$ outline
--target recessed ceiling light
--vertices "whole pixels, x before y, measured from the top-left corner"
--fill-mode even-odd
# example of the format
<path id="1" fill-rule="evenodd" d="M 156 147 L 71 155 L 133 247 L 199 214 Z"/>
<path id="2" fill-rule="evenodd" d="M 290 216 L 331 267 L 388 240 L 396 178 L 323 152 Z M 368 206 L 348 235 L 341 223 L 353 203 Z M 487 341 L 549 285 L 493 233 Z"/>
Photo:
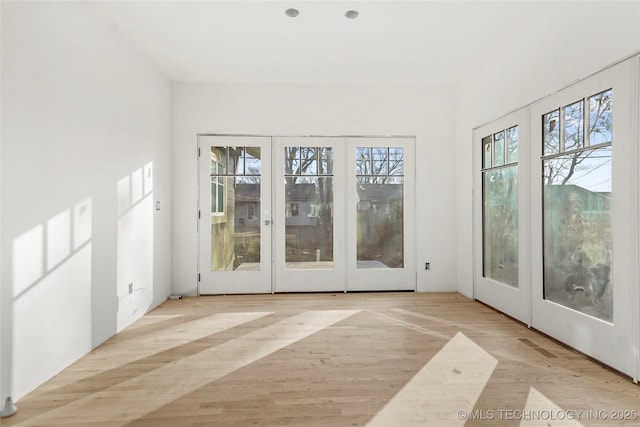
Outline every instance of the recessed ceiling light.
<path id="1" fill-rule="evenodd" d="M 345 13 L 345 17 L 349 19 L 354 19 L 358 17 L 359 16 L 359 12 L 355 10 L 350 10 Z"/>
<path id="2" fill-rule="evenodd" d="M 293 18 L 297 17 L 299 14 L 299 10 L 298 10 L 294 8 L 290 8 L 285 11 L 285 13 L 286 15 Z"/>

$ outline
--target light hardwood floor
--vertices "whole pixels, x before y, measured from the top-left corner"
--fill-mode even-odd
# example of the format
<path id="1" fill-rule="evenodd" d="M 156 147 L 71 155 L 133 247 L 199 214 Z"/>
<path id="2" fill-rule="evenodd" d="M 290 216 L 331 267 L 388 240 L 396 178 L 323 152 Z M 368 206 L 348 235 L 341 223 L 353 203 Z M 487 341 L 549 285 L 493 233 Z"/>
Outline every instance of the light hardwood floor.
<path id="1" fill-rule="evenodd" d="M 19 413 L 2 421 L 3 426 L 42 426 L 65 425 L 100 426 L 251 426 L 256 425 L 419 426 L 597 426 L 640 425 L 640 387 L 626 378 L 487 307 L 457 294 L 399 293 L 341 293 L 199 297 L 166 302 L 18 402 Z"/>

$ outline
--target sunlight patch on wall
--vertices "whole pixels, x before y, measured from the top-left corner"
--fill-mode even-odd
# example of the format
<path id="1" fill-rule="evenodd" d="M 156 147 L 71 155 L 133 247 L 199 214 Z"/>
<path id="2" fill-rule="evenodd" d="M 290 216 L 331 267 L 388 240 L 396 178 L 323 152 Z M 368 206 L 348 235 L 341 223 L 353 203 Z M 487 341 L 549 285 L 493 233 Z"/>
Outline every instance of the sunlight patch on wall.
<path id="1" fill-rule="evenodd" d="M 71 251 L 71 219 L 70 210 L 67 209 L 47 221 L 47 235 L 46 239 L 47 255 L 47 270 L 50 270 L 68 257 Z"/>
<path id="2" fill-rule="evenodd" d="M 130 177 L 131 176 L 127 175 L 119 181 L 117 185 L 118 203 L 118 214 L 120 215 L 124 213 L 131 205 L 130 181 Z"/>
<path id="3" fill-rule="evenodd" d="M 153 174 L 152 161 L 144 166 L 144 194 L 145 196 L 149 194 L 153 191 Z"/>
<path id="4" fill-rule="evenodd" d="M 52 372 L 58 372 L 90 350 L 92 343 L 92 324 L 86 319 L 91 319 L 92 267 L 92 198 L 86 198 L 67 209 L 63 210 L 14 239 L 12 243 L 12 260 L 13 298 L 11 318 L 11 381 L 15 388 L 11 391 L 15 398 L 19 398 L 49 378 Z"/>
<path id="5" fill-rule="evenodd" d="M 92 208 L 91 199 L 86 199 L 74 205 L 73 224 L 73 250 L 76 250 L 91 239 L 92 227 Z"/>
<path id="6" fill-rule="evenodd" d="M 44 226 L 38 225 L 18 237 L 13 242 L 12 252 L 13 256 L 12 268 L 13 278 L 13 296 L 15 297 L 23 292 L 43 276 L 43 263 L 44 259 L 43 246 L 44 241 L 43 236 Z"/>
<path id="7" fill-rule="evenodd" d="M 116 289 L 118 301 L 117 324 L 117 331 L 120 331 L 145 314 L 152 304 L 153 300 L 153 276 L 154 242 L 153 236 L 154 222 L 153 190 L 153 169 L 151 161 L 143 167 L 135 170 L 118 181 L 117 185 L 118 199 L 118 211 L 119 215 L 117 237 L 117 278 Z"/>

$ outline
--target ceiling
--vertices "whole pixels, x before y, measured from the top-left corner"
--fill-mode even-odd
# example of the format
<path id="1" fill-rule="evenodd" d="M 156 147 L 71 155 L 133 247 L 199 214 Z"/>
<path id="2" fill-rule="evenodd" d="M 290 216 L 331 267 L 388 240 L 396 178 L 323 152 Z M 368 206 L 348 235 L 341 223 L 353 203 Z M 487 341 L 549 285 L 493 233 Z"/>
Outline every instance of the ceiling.
<path id="1" fill-rule="evenodd" d="M 110 1 L 94 3 L 98 9 L 111 19 L 119 31 L 161 71 L 174 81 L 243 82 L 369 83 L 396 84 L 456 85 L 472 70 L 506 51 L 531 29 L 550 24 L 548 9 L 551 2 L 499 1 L 234 1 L 147 1 Z M 285 16 L 285 10 L 292 7 L 301 11 L 296 19 Z M 357 19 L 348 19 L 343 15 L 352 8 L 360 12 Z"/>

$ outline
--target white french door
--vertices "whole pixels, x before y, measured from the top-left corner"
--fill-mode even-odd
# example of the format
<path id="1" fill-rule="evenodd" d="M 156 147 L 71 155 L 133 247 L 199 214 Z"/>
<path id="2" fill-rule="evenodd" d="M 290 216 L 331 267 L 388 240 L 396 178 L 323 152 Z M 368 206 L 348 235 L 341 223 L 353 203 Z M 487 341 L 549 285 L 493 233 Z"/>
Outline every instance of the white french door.
<path id="1" fill-rule="evenodd" d="M 345 284 L 344 201 L 344 146 L 342 138 L 322 137 L 274 137 L 275 189 L 275 210 L 274 225 L 275 269 L 274 292 L 344 291 Z"/>
<path id="2" fill-rule="evenodd" d="M 524 108 L 474 130 L 474 167 L 475 175 L 474 208 L 474 297 L 529 325 L 531 320 L 530 258 L 528 233 L 530 222 L 529 125 L 529 108 Z"/>
<path id="3" fill-rule="evenodd" d="M 415 194 L 414 138 L 348 137 L 263 137 L 200 135 L 199 140 L 199 294 L 400 290 L 416 290 L 415 236 Z"/>
<path id="4" fill-rule="evenodd" d="M 271 137 L 214 136 L 200 135 L 198 139 L 199 161 L 199 294 L 271 293 L 272 262 L 271 189 Z"/>
<path id="5" fill-rule="evenodd" d="M 347 290 L 356 291 L 383 290 L 416 290 L 415 225 L 415 138 L 376 138 L 350 137 L 346 141 L 349 178 L 346 186 L 347 190 L 346 216 L 347 220 L 348 264 Z"/>
<path id="6" fill-rule="evenodd" d="M 632 61 L 626 61 L 533 104 L 531 110 L 532 136 L 531 147 L 533 171 L 532 182 L 532 314 L 534 327 L 607 364 L 637 379 L 635 361 L 637 356 L 634 332 L 634 289 L 637 285 L 635 273 L 638 202 L 636 169 L 638 153 L 633 131 Z"/>

